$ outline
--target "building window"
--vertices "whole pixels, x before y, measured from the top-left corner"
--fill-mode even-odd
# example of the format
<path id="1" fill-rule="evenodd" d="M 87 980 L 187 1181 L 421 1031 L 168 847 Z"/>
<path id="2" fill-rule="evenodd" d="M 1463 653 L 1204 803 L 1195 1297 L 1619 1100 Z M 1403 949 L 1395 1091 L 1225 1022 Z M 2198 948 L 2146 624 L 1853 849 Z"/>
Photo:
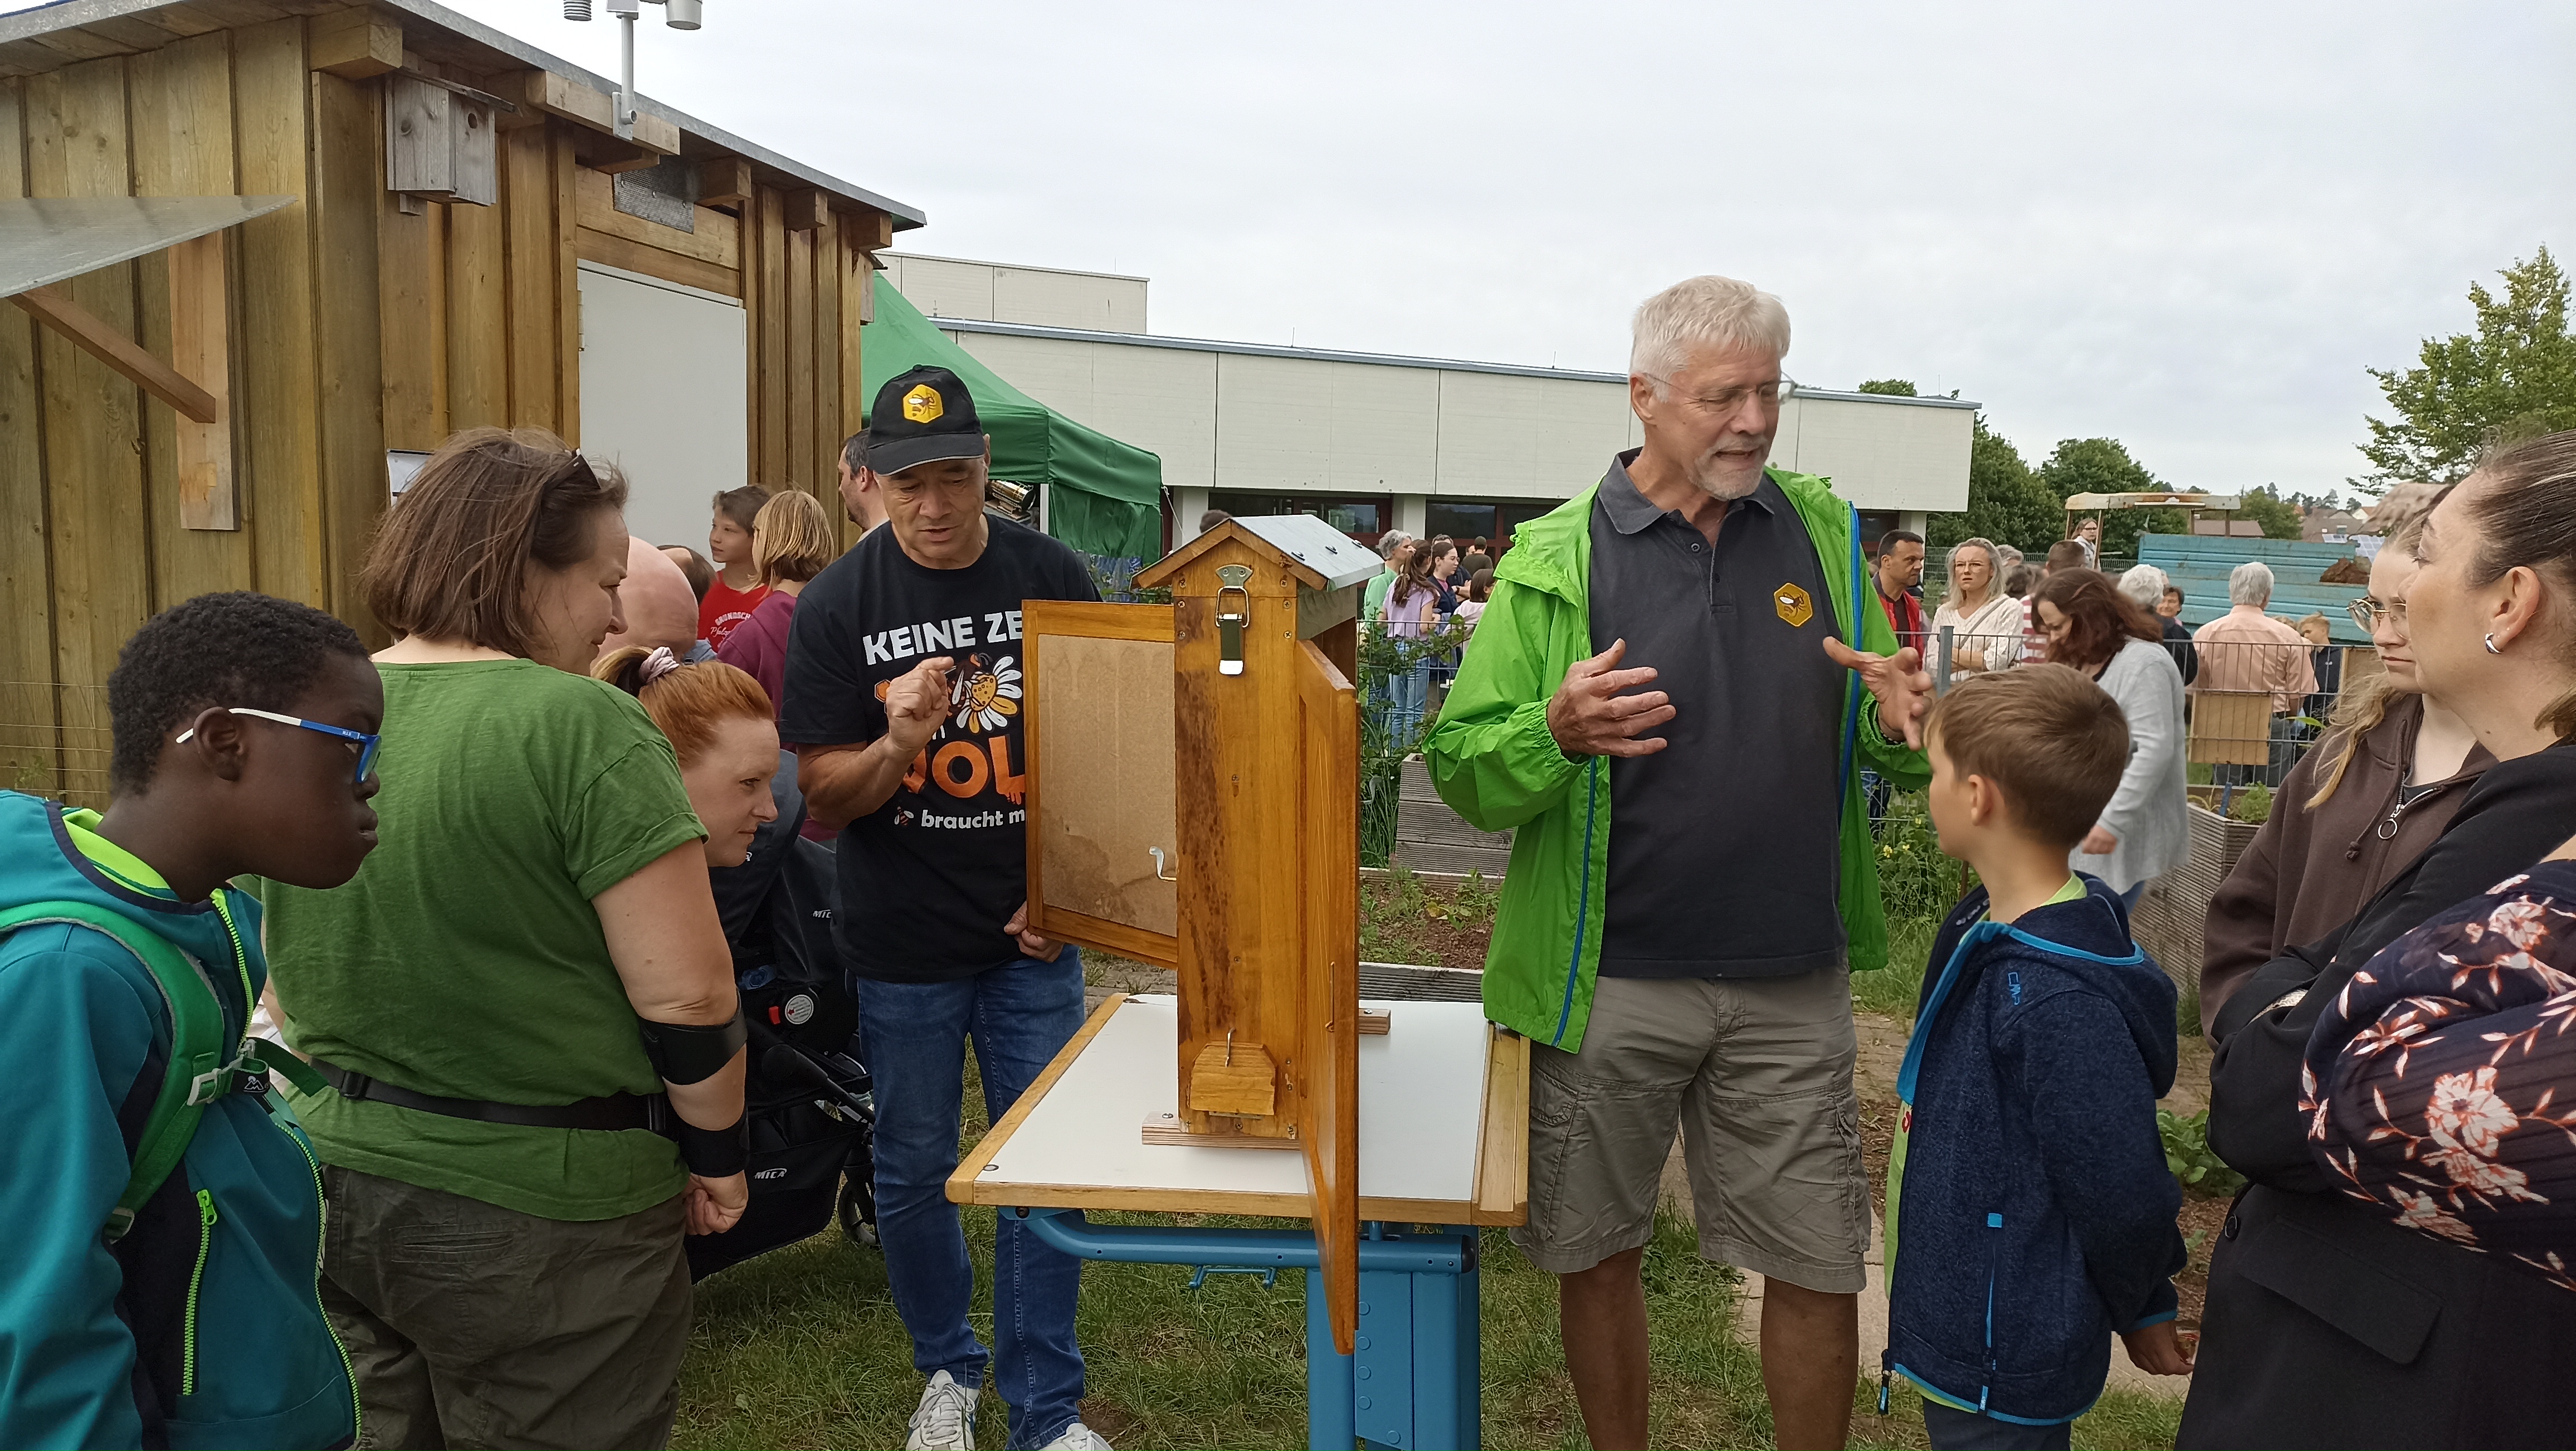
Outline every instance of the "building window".
<path id="1" fill-rule="evenodd" d="M 1298 495 L 1211 491 L 1208 506 L 1238 517 L 1257 517 L 1302 514 L 1318 517 L 1363 545 L 1373 549 L 1384 532 L 1393 526 L 1393 500 L 1391 496 Z"/>
<path id="2" fill-rule="evenodd" d="M 1521 499 L 1488 501 L 1436 498 L 1427 501 L 1426 528 L 1432 536 L 1447 535 L 1457 542 L 1462 552 L 1472 551 L 1478 538 L 1488 541 L 1487 554 L 1497 559 L 1508 547 L 1513 529 L 1558 507 L 1562 501 Z"/>

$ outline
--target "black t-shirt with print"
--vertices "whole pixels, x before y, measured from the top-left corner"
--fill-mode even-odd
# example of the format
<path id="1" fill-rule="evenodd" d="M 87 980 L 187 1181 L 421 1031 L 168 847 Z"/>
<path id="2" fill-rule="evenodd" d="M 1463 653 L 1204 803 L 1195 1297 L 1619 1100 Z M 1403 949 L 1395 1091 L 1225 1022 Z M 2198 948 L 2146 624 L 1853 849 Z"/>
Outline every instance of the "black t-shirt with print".
<path id="1" fill-rule="evenodd" d="M 1088 568 L 1066 545 L 1019 524 L 989 516 L 989 545 L 973 565 L 953 571 L 923 567 L 904 554 L 889 527 L 878 527 L 812 581 L 801 596 L 791 625 L 779 732 L 791 744 L 864 744 L 885 735 L 884 691 L 926 657 L 953 657 L 951 709 L 901 785 L 881 808 L 842 830 L 837 848 L 840 892 L 834 928 L 844 958 L 863 978 L 930 983 L 969 976 L 1021 955 L 1002 927 L 1026 898 L 1023 600 L 1097 600 Z"/>

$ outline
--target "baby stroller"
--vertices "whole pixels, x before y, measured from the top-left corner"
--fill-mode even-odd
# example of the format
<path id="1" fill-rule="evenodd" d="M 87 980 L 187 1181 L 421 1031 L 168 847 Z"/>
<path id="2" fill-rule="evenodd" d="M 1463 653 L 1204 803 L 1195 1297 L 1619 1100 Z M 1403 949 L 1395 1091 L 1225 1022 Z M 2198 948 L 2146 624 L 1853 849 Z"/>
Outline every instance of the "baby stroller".
<path id="1" fill-rule="evenodd" d="M 733 1230 L 686 1240 L 693 1280 L 818 1233 L 836 1220 L 849 1240 L 864 1246 L 876 1243 L 872 1147 L 874 1111 L 870 1076 L 855 1054 L 857 1015 L 831 936 L 837 862 L 831 849 L 799 835 L 805 816 L 792 753 L 784 752 L 772 787 L 780 815 L 762 829 L 743 865 L 711 872 L 749 1033 L 746 1105 L 750 1133 L 749 1206 Z"/>

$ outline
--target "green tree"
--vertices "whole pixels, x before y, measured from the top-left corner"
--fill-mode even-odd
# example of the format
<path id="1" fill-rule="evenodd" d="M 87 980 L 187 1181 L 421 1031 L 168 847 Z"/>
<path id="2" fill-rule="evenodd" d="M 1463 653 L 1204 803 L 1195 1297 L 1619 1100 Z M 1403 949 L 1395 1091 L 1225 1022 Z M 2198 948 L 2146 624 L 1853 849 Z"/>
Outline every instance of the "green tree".
<path id="1" fill-rule="evenodd" d="M 2058 498 L 2037 479 L 2012 442 L 1989 428 L 1982 413 L 1974 419 L 1969 474 L 1968 505 L 1964 512 L 1932 514 L 1927 532 L 1931 549 L 1943 550 L 1965 539 L 1980 536 L 2029 551 L 2043 551 L 2057 536 L 2063 520 Z"/>
<path id="2" fill-rule="evenodd" d="M 2261 524 L 2264 536 L 2271 539 L 2294 540 L 2302 538 L 2302 518 L 2296 506 L 2282 499 L 2274 487 L 2267 486 L 2245 491 L 2242 495 L 2242 512 Z"/>
<path id="3" fill-rule="evenodd" d="M 2106 438 L 2062 440 L 2035 474 L 2059 502 L 2079 493 L 2153 492 L 2167 488 L 2117 440 Z M 2102 555 L 2134 558 L 2140 534 L 2147 532 L 2187 533 L 2189 521 L 2182 511 L 2125 509 L 2103 513 Z M 2064 529 L 2062 512 L 2056 529 Z"/>
<path id="4" fill-rule="evenodd" d="M 1919 396 L 1916 385 L 1909 380 L 1895 379 L 1881 379 L 1861 382 L 1856 390 L 1860 393 L 1910 397 Z"/>
<path id="5" fill-rule="evenodd" d="M 2372 440 L 2359 449 L 2376 472 L 2353 483 L 2373 488 L 2400 481 L 2455 482 L 2467 472 L 2492 433 L 2507 439 L 2576 427 L 2576 338 L 2567 328 L 2571 284 L 2545 245 L 2533 258 L 2502 269 L 2506 292 L 2500 300 L 2476 282 L 2468 289 L 2478 331 L 2422 343 L 2419 367 L 2398 371 L 2371 370 L 2397 419 L 2365 418 Z"/>

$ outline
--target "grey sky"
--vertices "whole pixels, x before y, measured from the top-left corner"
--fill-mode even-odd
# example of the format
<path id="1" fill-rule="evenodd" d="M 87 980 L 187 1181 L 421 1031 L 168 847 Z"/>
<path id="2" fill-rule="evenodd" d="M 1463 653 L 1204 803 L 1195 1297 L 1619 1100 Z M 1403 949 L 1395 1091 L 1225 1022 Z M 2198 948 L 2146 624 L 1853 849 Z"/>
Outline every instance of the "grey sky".
<path id="1" fill-rule="evenodd" d="M 1789 371 L 1825 387 L 1893 375 L 1975 399 L 2035 463 L 2061 437 L 2111 434 L 2177 485 L 2325 489 L 2360 471 L 2361 416 L 2380 400 L 2363 367 L 2404 365 L 2424 335 L 2467 328 L 2466 285 L 2544 243 L 2576 265 L 2576 5 L 1818 6 L 1305 3 L 1291 6 L 856 3 L 852 0 L 707 0 L 703 32 L 641 27 L 640 88 L 695 114 L 929 212 L 899 246 L 937 254 L 1147 274 L 1155 332 L 1604 369 L 1624 368 L 1627 311 L 1654 288 L 1691 272 L 1725 271 L 1780 293 L 1798 329 Z M 613 75 L 616 25 L 564 23 L 553 0 L 446 0 L 460 10 Z"/>

